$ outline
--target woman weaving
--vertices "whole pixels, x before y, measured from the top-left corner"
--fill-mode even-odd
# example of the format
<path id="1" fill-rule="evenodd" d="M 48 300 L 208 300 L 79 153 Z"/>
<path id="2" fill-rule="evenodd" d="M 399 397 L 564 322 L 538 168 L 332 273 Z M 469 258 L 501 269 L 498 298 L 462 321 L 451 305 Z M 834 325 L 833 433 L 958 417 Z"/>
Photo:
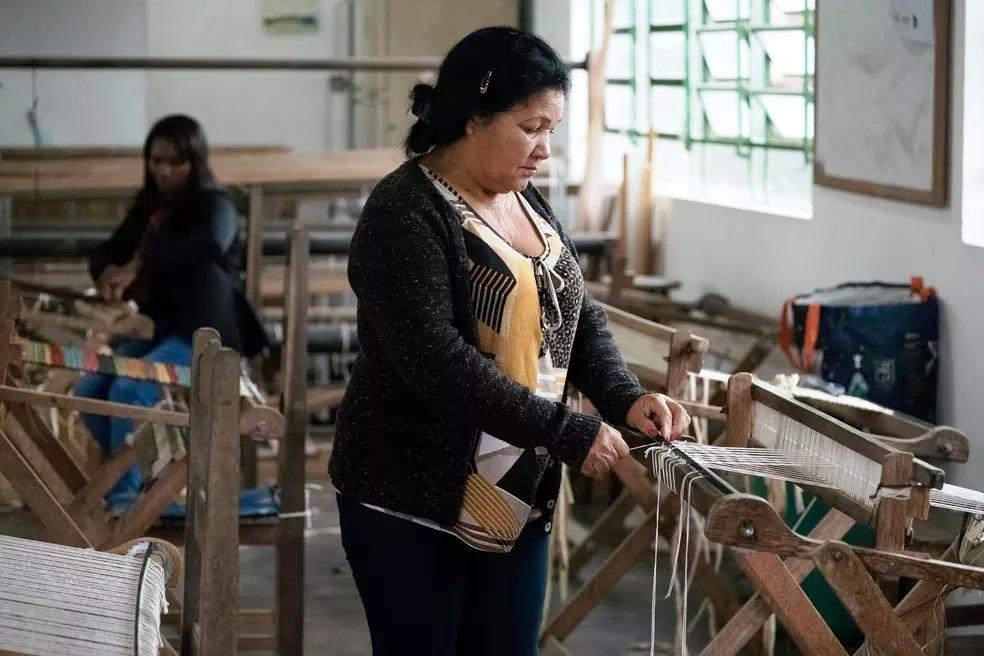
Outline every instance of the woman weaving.
<path id="1" fill-rule="evenodd" d="M 192 334 L 199 327 L 215 327 L 224 343 L 249 358 L 269 344 L 258 318 L 242 292 L 240 277 L 241 252 L 236 213 L 231 201 L 216 184 L 209 166 L 206 140 L 200 125 L 189 116 L 173 115 L 160 120 L 151 128 L 143 149 L 145 169 L 143 185 L 124 221 L 90 257 L 89 268 L 99 294 L 108 301 L 134 300 L 156 325 L 152 340 L 119 340 L 112 343 L 115 355 L 181 365 L 190 364 Z M 74 395 L 152 407 L 162 394 L 158 383 L 90 373 L 76 387 Z M 122 446 L 133 427 L 132 420 L 86 415 L 84 422 L 107 456 Z M 141 486 L 139 467 L 135 466 L 124 475 L 107 497 L 110 509 L 130 504 Z"/>
<path id="2" fill-rule="evenodd" d="M 613 424 L 628 424 L 653 437 L 678 438 L 690 421 L 683 408 L 660 394 L 647 394 L 625 364 L 605 326 L 605 315 L 585 294 L 574 248 L 547 204 L 530 181 L 550 152 L 549 135 L 562 117 L 570 81 L 567 67 L 540 38 L 509 28 L 485 28 L 465 37 L 445 57 L 435 87 L 419 83 L 412 91 L 413 126 L 405 142 L 409 160 L 375 186 L 357 226 L 350 249 L 349 278 L 358 298 L 360 351 L 341 409 L 329 473 L 338 492 L 342 541 L 365 607 L 375 655 L 534 654 L 546 581 L 548 536 L 564 463 L 592 477 L 606 471 L 629 451 Z M 565 404 L 569 383 L 588 396 L 605 420 L 571 411 Z"/>

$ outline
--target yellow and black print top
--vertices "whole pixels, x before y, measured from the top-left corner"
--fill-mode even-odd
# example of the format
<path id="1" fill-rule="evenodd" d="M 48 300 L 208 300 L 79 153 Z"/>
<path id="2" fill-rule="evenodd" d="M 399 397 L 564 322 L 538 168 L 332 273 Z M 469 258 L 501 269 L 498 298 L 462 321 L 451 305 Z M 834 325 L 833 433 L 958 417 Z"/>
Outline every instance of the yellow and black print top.
<path id="1" fill-rule="evenodd" d="M 447 182 L 422 165 L 425 174 L 460 216 L 468 258 L 472 306 L 478 330 L 480 352 L 495 362 L 501 373 L 545 398 L 556 401 L 563 401 L 566 379 L 584 288 L 579 265 L 547 220 L 537 214 L 521 194 L 515 194 L 544 246 L 541 254 L 534 258 L 516 250 L 473 210 Z M 473 458 L 473 470 L 466 483 L 463 504 L 457 522 L 450 530 L 424 519 L 379 509 L 455 535 L 474 548 L 494 552 L 510 551 L 526 523 L 540 517 L 540 510 L 534 507 L 538 486 L 551 459 L 545 448 L 523 449 L 481 431 Z"/>

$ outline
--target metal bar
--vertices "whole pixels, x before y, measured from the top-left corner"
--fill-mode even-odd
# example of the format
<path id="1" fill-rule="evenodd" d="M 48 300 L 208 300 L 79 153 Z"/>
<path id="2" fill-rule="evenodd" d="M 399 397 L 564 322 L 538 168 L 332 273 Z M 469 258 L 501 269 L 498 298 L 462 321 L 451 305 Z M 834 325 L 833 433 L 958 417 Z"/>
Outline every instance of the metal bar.
<path id="1" fill-rule="evenodd" d="M 650 33 L 667 32 L 672 32 L 681 31 L 686 29 L 686 23 L 682 23 L 678 24 L 668 24 L 650 25 Z"/>
<path id="2" fill-rule="evenodd" d="M 803 25 L 757 25 L 748 27 L 747 29 L 752 32 L 768 32 L 791 31 L 803 31 L 806 27 Z"/>
<path id="3" fill-rule="evenodd" d="M 802 142 L 798 140 L 789 142 L 755 142 L 746 140 L 706 137 L 708 138 L 691 138 L 687 141 L 691 144 L 705 144 L 735 146 L 739 145 L 752 148 L 763 148 L 780 150 L 803 151 Z M 606 133 L 623 135 L 634 138 L 644 137 L 647 135 L 639 131 L 614 128 L 605 128 Z M 684 135 L 661 132 L 658 137 L 662 140 L 680 140 Z"/>
<path id="4" fill-rule="evenodd" d="M 437 70 L 442 60 L 438 57 L 363 57 L 320 59 L 254 59 L 232 58 L 169 58 L 147 57 L 21 57 L 0 57 L 0 68 L 53 69 L 124 69 L 167 70 L 182 69 L 205 70 L 271 70 L 316 71 L 332 70 L 349 71 L 410 71 Z M 586 61 L 568 62 L 569 68 L 586 68 Z"/>

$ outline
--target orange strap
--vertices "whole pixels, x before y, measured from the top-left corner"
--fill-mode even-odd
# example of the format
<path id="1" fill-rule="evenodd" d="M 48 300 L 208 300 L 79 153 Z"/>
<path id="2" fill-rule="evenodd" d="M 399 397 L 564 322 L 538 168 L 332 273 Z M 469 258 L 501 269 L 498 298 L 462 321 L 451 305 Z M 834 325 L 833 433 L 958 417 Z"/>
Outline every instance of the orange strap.
<path id="1" fill-rule="evenodd" d="M 784 302 L 781 314 L 779 329 L 779 344 L 793 369 L 802 373 L 812 373 L 815 362 L 815 352 L 819 334 L 821 306 L 817 304 L 808 305 L 803 347 L 798 355 L 794 354 L 793 347 L 792 306 L 796 297 L 791 297 Z"/>
<path id="2" fill-rule="evenodd" d="M 924 279 L 920 276 L 912 276 L 910 282 L 910 288 L 913 293 L 919 296 L 922 301 L 926 301 L 935 296 L 935 288 L 931 286 L 925 286 Z"/>

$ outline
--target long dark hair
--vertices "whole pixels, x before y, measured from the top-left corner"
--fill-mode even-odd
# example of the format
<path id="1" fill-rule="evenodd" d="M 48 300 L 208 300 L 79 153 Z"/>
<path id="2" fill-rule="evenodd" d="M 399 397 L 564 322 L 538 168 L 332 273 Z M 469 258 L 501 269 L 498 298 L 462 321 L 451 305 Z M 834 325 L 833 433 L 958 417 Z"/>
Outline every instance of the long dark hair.
<path id="1" fill-rule="evenodd" d="M 433 148 L 449 144 L 464 135 L 467 124 L 472 118 L 488 118 L 522 104 L 544 90 L 557 90 L 567 95 L 570 88 L 570 75 L 568 67 L 551 47 L 539 37 L 511 27 L 490 27 L 477 30 L 466 36 L 449 51 L 441 65 L 436 85 L 416 84 L 411 93 L 411 111 L 418 119 L 411 128 L 404 143 L 407 156 L 426 153 Z"/>
<path id="2" fill-rule="evenodd" d="M 187 115 L 175 114 L 160 119 L 150 129 L 143 146 L 144 181 L 142 189 L 137 193 L 136 203 L 149 211 L 153 211 L 163 203 L 160 192 L 148 166 L 150 158 L 152 142 L 157 139 L 165 139 L 173 144 L 182 160 L 191 163 L 191 169 L 188 184 L 182 196 L 187 197 L 188 193 L 215 185 L 214 176 L 208 162 L 208 146 L 204 131 L 196 120 Z"/>

